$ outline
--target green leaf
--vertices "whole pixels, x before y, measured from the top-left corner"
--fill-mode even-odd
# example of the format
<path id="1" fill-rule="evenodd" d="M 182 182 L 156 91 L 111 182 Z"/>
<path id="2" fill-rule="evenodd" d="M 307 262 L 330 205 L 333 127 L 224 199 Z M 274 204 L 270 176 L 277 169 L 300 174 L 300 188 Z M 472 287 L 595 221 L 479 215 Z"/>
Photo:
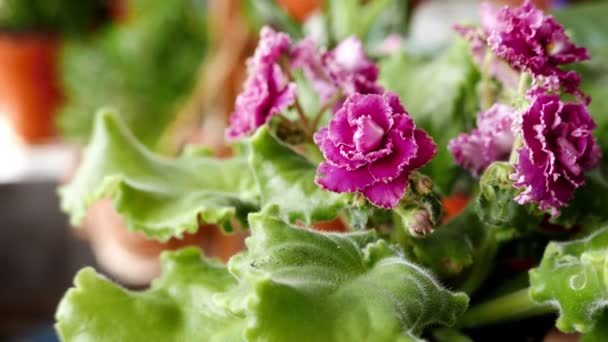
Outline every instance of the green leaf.
<path id="1" fill-rule="evenodd" d="M 570 6 L 564 9 L 555 12 L 555 17 L 568 31 L 571 35 L 575 43 L 590 49 L 608 49 L 608 23 L 604 19 L 605 15 L 608 11 L 608 4 L 604 2 L 597 2 L 595 3 L 585 4 L 574 6 Z"/>
<path id="2" fill-rule="evenodd" d="M 608 219 L 608 211 L 604 209 L 608 199 L 608 180 L 605 174 L 604 165 L 586 174 L 586 184 L 576 190 L 574 194 L 574 198 L 569 202 L 568 206 L 562 209 L 559 217 L 552 219 L 552 222 L 563 225 L 567 227 L 580 226 L 587 231 L 591 231 L 605 224 Z"/>
<path id="3" fill-rule="evenodd" d="M 608 338 L 608 312 L 604 312 L 590 331 L 585 334 L 581 336 L 580 342 L 605 342 Z"/>
<path id="4" fill-rule="evenodd" d="M 572 332 L 576 331 L 584 333 L 601 329 L 599 320 L 607 313 L 608 299 L 608 273 L 606 272 L 608 264 L 608 228 L 605 228 L 583 239 L 563 243 L 552 242 L 546 247 L 544 255 L 540 265 L 529 272 L 530 282 L 530 296 L 536 301 L 543 303 L 551 303 L 557 307 L 560 313 L 556 325 L 561 331 Z M 608 336 L 604 336 L 604 341 Z"/>
<path id="5" fill-rule="evenodd" d="M 233 341 L 240 340 L 265 341 L 416 341 L 427 325 L 452 325 L 468 304 L 468 297 L 462 293 L 453 293 L 443 288 L 427 271 L 403 258 L 400 252 L 379 238 L 374 231 L 343 234 L 318 232 L 290 225 L 276 216 L 278 208 L 271 207 L 263 212 L 249 215 L 253 234 L 247 241 L 248 250 L 232 258 L 229 264 L 229 272 L 219 263 L 202 259 L 199 250 L 191 248 L 162 255 L 163 275 L 145 292 L 133 292 L 123 289 L 88 268 L 80 272 L 75 279 L 76 287 L 69 290 L 60 304 L 56 315 L 59 334 L 66 341 L 108 340 L 113 341 Z"/>
<path id="6" fill-rule="evenodd" d="M 201 259 L 200 250 L 190 248 L 175 252 L 162 254 L 163 276 L 152 283 L 150 290 L 142 292 L 134 292 L 123 289 L 89 268 L 84 269 L 77 274 L 74 287 L 68 291 L 59 306 L 56 315 L 57 322 L 56 327 L 62 341 L 240 341 L 244 327 L 243 318 L 232 315 L 214 303 L 213 295 L 235 286 L 236 282 L 223 265 L 216 262 Z"/>
<path id="7" fill-rule="evenodd" d="M 357 32 L 356 27 L 357 15 L 361 7 L 360 0 L 345 1 L 337 0 L 329 0 L 326 4 L 327 8 L 326 12 L 328 13 L 329 19 L 329 25 L 333 39 L 338 42 Z"/>
<path id="8" fill-rule="evenodd" d="M 87 1 L 75 0 L 47 0 L 43 1 L 35 0 L 4 0 L 0 2 L 0 28 L 4 30 L 21 31 L 60 32 L 65 33 L 76 34 L 85 32 L 89 30 L 92 24 L 99 20 L 99 13 L 105 9 L 103 1 L 99 0 L 91 0 Z"/>
<path id="9" fill-rule="evenodd" d="M 143 144 L 155 150 L 166 150 L 170 125 L 174 122 L 199 75 L 197 71 L 206 54 L 208 42 L 206 0 L 128 0 L 130 18 L 127 23 L 102 27 L 94 33 L 77 39 L 68 39 L 62 42 L 60 60 L 61 82 L 67 100 L 59 112 L 57 121 L 63 136 L 82 144 L 87 142 L 93 129 L 95 110 L 107 106 L 117 108 L 127 125 Z"/>
<path id="10" fill-rule="evenodd" d="M 380 62 L 380 81 L 386 88 L 397 93 L 418 127 L 425 129 L 436 141 L 438 148 L 438 154 L 424 170 L 444 193 L 449 193 L 449 186 L 463 169 L 457 167 L 447 149 L 448 141 L 471 127 L 477 108 L 475 85 L 479 77 L 476 67 L 472 64 L 466 43 L 459 39 L 450 47 L 438 55 L 430 59 L 417 58 L 406 54 L 395 54 Z"/>
<path id="11" fill-rule="evenodd" d="M 509 239 L 517 235 L 524 235 L 536 229 L 542 218 L 542 214 L 531 205 L 520 205 L 513 200 L 519 191 L 513 187 L 510 177 L 514 170 L 512 164 L 498 161 L 491 164 L 483 173 L 480 180 L 480 190 L 476 200 L 476 206 L 477 213 L 481 221 L 496 228 L 495 232 L 503 239 Z"/>
<path id="12" fill-rule="evenodd" d="M 74 179 L 60 190 L 62 209 L 68 213 L 72 224 L 78 225 L 86 213 L 88 207 L 96 201 L 105 197 L 112 197 L 116 211 L 123 216 L 128 229 L 143 232 L 148 236 L 162 241 L 174 236 L 180 237 L 185 232 L 194 232 L 198 229 L 199 219 L 204 222 L 221 224 L 230 231 L 230 219 L 235 216 L 242 218 L 255 207 L 255 184 L 246 160 L 239 158 L 220 160 L 188 154 L 176 159 L 167 159 L 154 154 L 141 145 L 114 112 L 103 111 L 98 114 L 93 138 L 85 153 L 84 159 Z"/>
<path id="13" fill-rule="evenodd" d="M 249 340 L 281 341 L 418 341 L 417 337 L 427 325 L 436 323 L 451 325 L 466 308 L 469 299 L 464 293 L 453 293 L 446 290 L 425 270 L 403 258 L 401 254 L 370 231 L 344 234 L 322 233 L 289 225 L 275 216 L 271 210 L 265 213 L 249 215 L 252 235 L 246 242 L 250 252 L 245 258 L 232 260 L 229 268 L 240 270 L 239 278 L 249 280 L 254 293 L 246 300 L 249 320 L 245 334 Z"/>
<path id="14" fill-rule="evenodd" d="M 276 140 L 270 133 L 267 128 L 263 126 L 251 140 L 251 152 L 249 160 L 259 186 L 262 206 L 276 205 L 280 208 L 281 216 L 290 221 L 302 220 L 306 223 L 328 220 L 335 218 L 339 210 L 347 206 L 350 196 L 346 194 L 338 194 L 326 191 L 320 188 L 314 181 L 317 166 L 285 145 Z"/>
<path id="15" fill-rule="evenodd" d="M 402 227 L 398 227 L 395 231 L 395 238 L 416 261 L 429 268 L 437 275 L 442 278 L 448 278 L 455 277 L 474 264 L 477 260 L 478 253 L 483 253 L 484 247 L 491 239 L 488 228 L 481 223 L 475 212 L 475 205 L 472 201 L 459 215 L 448 222 L 436 228 L 432 233 L 422 237 L 415 238 L 407 235 Z"/>

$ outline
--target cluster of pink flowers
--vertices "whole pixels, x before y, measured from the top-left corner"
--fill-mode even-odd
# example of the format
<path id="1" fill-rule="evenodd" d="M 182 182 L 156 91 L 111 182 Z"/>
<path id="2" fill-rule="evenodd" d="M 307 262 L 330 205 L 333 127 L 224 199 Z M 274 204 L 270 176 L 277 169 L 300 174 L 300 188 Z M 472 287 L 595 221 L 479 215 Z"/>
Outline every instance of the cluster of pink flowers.
<path id="1" fill-rule="evenodd" d="M 510 155 L 518 157 L 512 177 L 514 186 L 523 190 L 515 199 L 518 203 L 537 203 L 541 209 L 557 216 L 560 207 L 567 205 L 575 189 L 584 184 L 584 172 L 595 166 L 602 154 L 592 134 L 595 124 L 586 109 L 588 100 L 579 89 L 580 78 L 575 72 L 562 70 L 559 66 L 590 59 L 586 49 L 575 46 L 569 39 L 561 25 L 527 1 L 520 7 L 499 9 L 487 3 L 482 4 L 482 28 L 458 27 L 458 31 L 469 40 L 474 59 L 484 65 L 488 54 L 493 54 L 492 62 L 484 72 L 488 72 L 509 87 L 524 73 L 533 76 L 533 88 L 526 94 L 532 105 L 522 111 L 506 104 L 496 104 L 477 116 L 477 128 L 450 141 L 448 148 L 457 163 L 477 176 L 495 161 L 507 159 Z M 405 194 L 410 174 L 430 161 L 438 149 L 430 136 L 416 126 L 396 94 L 385 91 L 378 83 L 379 68 L 365 53 L 361 42 L 355 37 L 347 38 L 330 51 L 319 49 L 313 40 L 306 38 L 294 45 L 288 35 L 264 27 L 255 54 L 248 62 L 248 78 L 243 92 L 238 96 L 226 137 L 236 139 L 249 135 L 297 101 L 296 85 L 291 81 L 290 72 L 300 70 L 311 83 L 324 105 L 333 105 L 333 115 L 328 126 L 319 130 L 313 138 L 326 159 L 318 166 L 316 182 L 320 187 L 335 192 L 360 193 L 376 206 L 394 208 Z M 581 103 L 563 103 L 559 97 L 560 90 L 576 95 Z M 518 138 L 522 142 L 513 153 L 514 143 Z"/>
<path id="2" fill-rule="evenodd" d="M 248 62 L 248 78 L 243 92 L 237 97 L 235 110 L 226 134 L 229 139 L 236 139 L 250 135 L 259 127 L 267 123 L 272 116 L 280 113 L 296 101 L 296 85 L 287 77 L 285 68 L 302 71 L 312 84 L 324 104 L 334 104 L 334 116 L 329 123 L 329 127 L 320 129 L 314 136 L 314 141 L 320 148 L 327 160 L 319 165 L 316 183 L 323 188 L 335 192 L 355 192 L 363 194 L 373 204 L 387 208 L 395 207 L 404 195 L 411 172 L 429 162 L 436 152 L 436 147 L 432 139 L 423 131 L 416 128 L 413 121 L 394 93 L 386 93 L 378 83 L 379 70 L 375 63 L 365 54 L 362 43 L 355 37 L 347 38 L 330 51 L 320 50 L 313 40 L 308 38 L 294 45 L 288 36 L 266 27 L 261 30 L 260 41 L 254 55 Z"/>
<path id="3" fill-rule="evenodd" d="M 481 7 L 482 28 L 457 26 L 457 31 L 471 42 L 471 49 L 477 63 L 481 63 L 486 53 L 488 48 L 499 58 L 492 63 L 491 70 L 498 79 L 509 85 L 513 85 L 513 73 L 509 68 L 518 72 L 527 72 L 534 76 L 535 83 L 553 92 L 557 92 L 562 88 L 567 92 L 575 95 L 583 100 L 588 101 L 579 89 L 580 81 L 580 76 L 573 71 L 566 71 L 558 68 L 562 65 L 587 60 L 590 56 L 585 48 L 575 46 L 567 36 L 563 27 L 551 16 L 547 16 L 539 9 L 535 8 L 531 1 L 527 0 L 522 6 L 513 8 L 506 7 L 498 8 L 488 3 L 483 3 Z"/>
<path id="4" fill-rule="evenodd" d="M 554 216 L 559 214 L 559 208 L 565 206 L 573 196 L 574 190 L 584 184 L 584 172 L 594 167 L 601 156 L 599 147 L 591 132 L 596 126 L 586 108 L 588 100 L 579 89 L 580 77 L 573 71 L 564 71 L 558 66 L 590 59 L 586 49 L 575 46 L 568 38 L 563 27 L 552 17 L 535 8 L 529 0 L 517 8 L 505 7 L 499 10 L 488 3 L 482 4 L 482 28 L 457 27 L 457 31 L 469 40 L 474 57 L 477 63 L 490 51 L 499 57 L 488 71 L 504 83 L 512 78 L 512 72 L 531 74 L 534 78 L 533 88 L 527 94 L 532 104 L 520 114 L 513 108 L 498 104 L 478 116 L 477 128 L 467 134 L 463 134 L 449 142 L 449 148 L 457 163 L 477 175 L 492 162 L 506 159 L 513 147 L 514 137 L 521 134 L 523 145 L 517 151 L 518 157 L 512 177 L 515 186 L 524 190 L 514 199 L 520 204 L 537 203 L 542 210 L 547 210 Z M 563 103 L 558 96 L 561 89 L 576 96 L 583 103 Z"/>
<path id="5" fill-rule="evenodd" d="M 250 135 L 259 127 L 267 123 L 272 116 L 280 113 L 294 103 L 297 95 L 295 83 L 289 81 L 280 64 L 282 58 L 292 70 L 303 70 L 324 103 L 333 99 L 338 95 L 343 98 L 354 93 L 369 94 L 381 94 L 384 90 L 377 82 L 379 72 L 377 67 L 366 55 L 361 42 L 355 37 L 347 38 L 330 51 L 320 51 L 313 40 L 308 37 L 294 45 L 289 36 L 284 33 L 275 31 L 265 26 L 261 31 L 259 43 L 253 56 L 247 62 L 248 76 L 242 93 L 238 95 L 234 112 L 231 116 L 230 125 L 226 132 L 227 139 L 234 140 Z M 342 101 L 336 101 L 338 106 Z"/>

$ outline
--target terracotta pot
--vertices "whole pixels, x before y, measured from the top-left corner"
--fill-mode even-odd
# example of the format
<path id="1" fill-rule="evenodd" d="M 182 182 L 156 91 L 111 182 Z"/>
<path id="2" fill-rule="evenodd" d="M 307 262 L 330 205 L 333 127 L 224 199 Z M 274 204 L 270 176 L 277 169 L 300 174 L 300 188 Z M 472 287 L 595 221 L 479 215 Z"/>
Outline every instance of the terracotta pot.
<path id="1" fill-rule="evenodd" d="M 113 208 L 110 200 L 106 199 L 96 203 L 90 208 L 84 221 L 84 230 L 82 234 L 85 239 L 89 240 L 97 260 L 103 269 L 121 282 L 130 285 L 146 285 L 160 274 L 159 254 L 166 250 L 175 250 L 189 246 L 197 246 L 203 249 L 206 256 L 217 257 L 225 261 L 243 248 L 243 233 L 236 233 L 226 236 L 217 226 L 202 224 L 196 234 L 187 234 L 181 239 L 173 238 L 164 243 L 148 239 L 142 233 L 128 231 L 122 219 Z"/>
<path id="2" fill-rule="evenodd" d="M 60 44 L 58 37 L 47 34 L 6 34 L 0 34 L 0 104 L 9 116 L 17 133 L 28 143 L 41 143 L 52 137 L 55 133 L 53 117 L 62 100 L 58 79 L 58 69 L 57 60 Z"/>
<path id="3" fill-rule="evenodd" d="M 344 223 L 340 218 L 336 218 L 336 219 L 329 221 L 317 222 L 313 224 L 313 228 L 314 228 L 319 231 L 334 232 L 347 232 L 348 230 L 347 226 Z"/>
<path id="4" fill-rule="evenodd" d="M 128 22 L 129 16 L 129 0 L 109 0 L 107 6 L 109 13 L 110 17 L 113 22 L 121 24 Z"/>
<path id="5" fill-rule="evenodd" d="M 550 7 L 551 0 L 533 0 L 532 3 L 539 8 L 544 10 L 548 10 Z M 505 4 L 511 6 L 518 6 L 522 4 L 526 0 L 494 0 L 495 3 L 501 4 Z"/>
<path id="6" fill-rule="evenodd" d="M 310 15 L 322 5 L 322 0 L 276 0 L 277 4 L 285 10 L 289 15 L 293 17 L 296 21 L 301 22 L 305 21 L 308 17 Z"/>

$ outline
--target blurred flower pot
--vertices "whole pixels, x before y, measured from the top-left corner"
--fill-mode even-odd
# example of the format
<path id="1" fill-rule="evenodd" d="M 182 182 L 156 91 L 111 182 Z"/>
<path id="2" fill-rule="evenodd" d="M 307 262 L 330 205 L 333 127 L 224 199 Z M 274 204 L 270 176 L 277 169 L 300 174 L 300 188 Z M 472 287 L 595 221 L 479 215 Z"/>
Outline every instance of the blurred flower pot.
<path id="1" fill-rule="evenodd" d="M 202 248 L 207 256 L 217 257 L 225 261 L 243 248 L 243 233 L 237 233 L 226 235 L 215 225 L 201 224 L 196 234 L 187 234 L 181 239 L 173 238 L 164 243 L 148 239 L 141 233 L 128 231 L 124 224 L 122 219 L 115 211 L 110 200 L 106 199 L 96 203 L 90 208 L 84 221 L 84 237 L 89 240 L 97 260 L 104 270 L 121 282 L 129 285 L 138 286 L 146 285 L 160 274 L 161 270 L 159 260 L 159 256 L 162 251 L 179 249 L 188 246 L 197 246 Z"/>
<path id="2" fill-rule="evenodd" d="M 494 2 L 499 4 L 513 6 L 518 6 L 524 3 L 524 0 L 494 0 Z M 549 0 L 533 0 L 532 3 L 539 8 L 545 10 L 549 9 L 551 1 Z"/>
<path id="3" fill-rule="evenodd" d="M 112 21 L 118 23 L 123 24 L 127 22 L 129 18 L 129 0 L 109 0 L 107 6 L 110 17 Z"/>
<path id="4" fill-rule="evenodd" d="M 55 112 L 62 101 L 61 91 L 58 82 L 58 69 L 57 60 L 60 46 L 60 42 L 57 36 L 45 33 L 33 34 L 17 34 L 1 33 L 0 38 L 0 105 L 9 116 L 16 131 L 27 143 L 41 143 L 52 137 L 55 133 L 53 118 Z"/>
<path id="5" fill-rule="evenodd" d="M 276 0 L 277 4 L 293 17 L 296 21 L 301 22 L 305 21 L 308 17 L 310 15 L 321 6 L 322 2 L 321 0 Z"/>

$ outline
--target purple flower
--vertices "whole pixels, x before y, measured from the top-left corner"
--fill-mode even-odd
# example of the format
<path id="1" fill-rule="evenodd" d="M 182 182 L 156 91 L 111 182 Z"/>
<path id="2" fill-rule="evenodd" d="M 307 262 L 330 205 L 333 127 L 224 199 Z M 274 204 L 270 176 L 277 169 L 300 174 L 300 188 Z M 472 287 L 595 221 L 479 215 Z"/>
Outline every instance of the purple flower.
<path id="1" fill-rule="evenodd" d="M 289 37 L 283 33 L 278 33 L 267 27 L 261 29 L 259 42 L 253 57 L 248 60 L 248 75 L 243 92 L 237 96 L 235 110 L 230 117 L 230 125 L 226 132 L 227 140 L 234 140 L 252 134 L 259 127 L 268 122 L 271 117 L 293 104 L 296 98 L 296 85 L 287 81 L 277 62 L 282 55 L 289 52 L 291 42 Z"/>
<path id="2" fill-rule="evenodd" d="M 353 36 L 344 40 L 333 49 L 322 56 L 322 61 L 331 78 L 342 90 L 347 96 L 355 93 L 368 94 L 380 94 L 385 91 L 376 83 L 378 78 L 379 72 L 378 68 L 366 55 L 361 42 L 358 38 Z"/>
<path id="3" fill-rule="evenodd" d="M 284 54 L 290 53 L 291 45 L 291 40 L 289 36 L 282 32 L 277 32 L 265 25 L 260 32 L 260 38 L 253 56 L 247 61 L 249 69 L 264 68 L 268 67 L 273 64 L 278 62 L 279 58 Z"/>
<path id="4" fill-rule="evenodd" d="M 479 174 L 494 161 L 503 160 L 507 159 L 511 151 L 514 140 L 514 135 L 511 128 L 516 116 L 516 109 L 507 105 L 499 104 L 494 104 L 487 112 L 479 114 L 477 118 L 477 127 L 468 134 L 464 133 L 453 139 L 448 143 L 448 148 L 454 157 L 456 163 L 464 168 L 469 169 L 476 176 Z"/>
<path id="5" fill-rule="evenodd" d="M 454 29 L 457 33 L 469 42 L 469 47 L 473 60 L 478 67 L 483 68 L 487 54 L 489 53 L 487 43 L 487 34 L 483 31 L 476 27 L 456 25 Z M 499 58 L 493 58 L 489 66 L 487 72 L 505 85 L 511 87 L 516 87 L 519 79 L 519 73 L 514 70 L 507 62 Z"/>
<path id="6" fill-rule="evenodd" d="M 346 96 L 356 93 L 367 94 L 380 94 L 384 92 L 383 88 L 377 84 L 379 72 L 377 67 L 366 55 L 361 42 L 355 37 L 350 37 L 338 44 L 333 50 L 325 52 L 319 52 L 314 41 L 308 37 L 298 43 L 292 52 L 292 68 L 303 70 L 305 74 L 311 81 L 315 90 L 320 95 L 322 104 L 326 103 L 339 92 Z"/>
<path id="7" fill-rule="evenodd" d="M 521 128 L 524 146 L 518 150 L 519 160 L 515 166 L 516 171 L 512 176 L 515 187 L 523 187 L 524 191 L 515 198 L 518 203 L 523 204 L 533 202 L 538 204 L 542 210 L 549 210 L 553 216 L 559 215 L 559 208 L 567 204 L 572 197 L 574 190 L 584 184 L 584 171 L 593 168 L 597 163 L 601 155 L 599 147 L 591 133 L 596 125 L 583 104 L 571 103 L 563 103 L 558 96 L 542 94 L 536 97 L 529 108 L 522 116 Z"/>
<path id="8" fill-rule="evenodd" d="M 388 92 L 383 95 L 371 94 L 354 94 L 348 97 L 342 106 L 331 120 L 328 127 L 320 129 L 313 138 L 327 160 L 318 166 L 316 182 L 323 188 L 335 192 L 360 192 L 372 203 L 381 207 L 394 208 L 405 193 L 410 173 L 428 163 L 436 153 L 436 146 L 432 139 L 422 130 L 417 128 L 395 93 Z"/>
<path id="9" fill-rule="evenodd" d="M 572 63 L 590 59 L 586 49 L 575 46 L 569 39 L 563 27 L 551 16 L 545 16 L 542 11 L 534 7 L 531 2 L 527 0 L 521 7 L 511 8 L 506 6 L 497 12 L 487 11 L 484 20 L 490 29 L 487 41 L 496 55 L 506 60 L 516 70 L 532 73 L 539 80 L 546 80 L 548 84 L 563 86 L 566 91 L 578 93 L 578 80 L 570 74 L 558 68 L 559 65 Z M 559 89 L 549 89 L 554 91 Z"/>
<path id="10" fill-rule="evenodd" d="M 293 83 L 287 83 L 280 69 L 276 64 L 268 67 L 260 69 L 247 80 L 245 86 L 245 90 L 237 96 L 235 110 L 232 114 L 230 120 L 230 126 L 226 131 L 226 136 L 228 140 L 234 140 L 252 134 L 259 127 L 267 123 L 272 116 L 279 113 L 294 103 L 296 96 L 296 85 Z"/>
<path id="11" fill-rule="evenodd" d="M 311 82 L 314 89 L 319 95 L 323 104 L 330 100 L 339 89 L 332 79 L 328 75 L 322 62 L 322 54 L 318 52 L 316 42 L 311 38 L 305 38 L 296 45 L 291 54 L 291 69 L 301 69 L 305 75 Z"/>

